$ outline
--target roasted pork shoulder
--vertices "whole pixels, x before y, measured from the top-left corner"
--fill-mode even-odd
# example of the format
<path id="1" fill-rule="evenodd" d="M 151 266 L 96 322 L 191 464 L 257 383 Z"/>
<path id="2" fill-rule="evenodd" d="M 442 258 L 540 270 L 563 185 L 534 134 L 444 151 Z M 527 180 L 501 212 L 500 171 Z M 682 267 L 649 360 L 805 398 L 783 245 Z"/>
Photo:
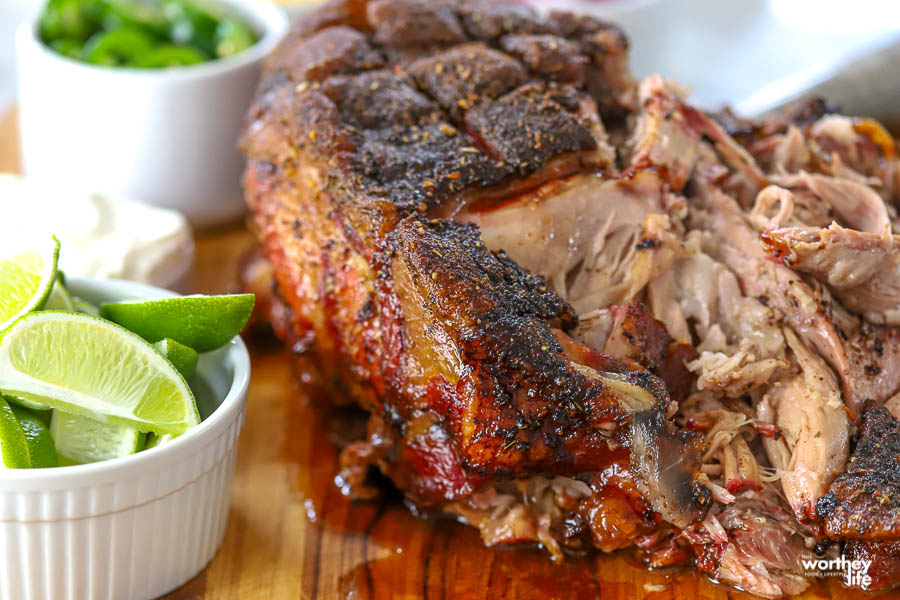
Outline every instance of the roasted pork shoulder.
<path id="1" fill-rule="evenodd" d="M 369 413 L 368 435 L 344 448 L 337 478 L 346 493 L 369 497 L 366 475 L 373 468 L 387 476 L 420 511 L 451 514 L 479 529 L 486 544 L 539 543 L 558 561 L 568 554 L 633 548 L 651 567 L 691 564 L 721 581 L 769 598 L 799 593 L 810 584 L 802 559 L 840 551 L 891 558 L 900 542 L 895 496 L 900 484 L 894 415 L 900 381 L 900 290 L 895 229 L 900 172 L 894 140 L 874 121 L 837 116 L 824 103 L 807 102 L 759 123 L 690 107 L 678 89 L 655 75 L 637 83 L 627 69 L 627 40 L 615 26 L 595 19 L 480 0 L 336 0 L 303 17 L 269 59 L 240 144 L 249 159 L 243 183 L 263 252 L 247 269 L 249 284 L 272 294 L 263 302 L 276 333 L 298 353 L 311 353 L 335 390 L 335 403 L 356 402 Z M 893 586 L 900 573 L 888 566 L 876 570 L 873 589 Z"/>

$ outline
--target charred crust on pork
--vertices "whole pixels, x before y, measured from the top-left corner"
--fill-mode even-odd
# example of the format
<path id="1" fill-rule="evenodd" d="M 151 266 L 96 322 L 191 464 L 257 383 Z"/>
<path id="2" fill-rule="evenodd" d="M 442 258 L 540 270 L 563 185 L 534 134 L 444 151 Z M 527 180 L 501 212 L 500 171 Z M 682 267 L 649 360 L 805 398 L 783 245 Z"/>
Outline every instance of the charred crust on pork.
<path id="1" fill-rule="evenodd" d="M 863 414 L 859 440 L 848 462 L 847 471 L 836 478 L 827 494 L 820 498 L 816 507 L 818 516 L 824 520 L 827 535 L 838 538 L 863 538 L 875 540 L 887 540 L 900 536 L 900 423 L 883 407 L 871 407 Z"/>
<path id="2" fill-rule="evenodd" d="M 549 159 L 572 152 L 593 150 L 597 145 L 589 127 L 575 113 L 586 98 L 598 104 L 601 118 L 607 108 L 618 115 L 634 98 L 634 82 L 627 70 L 625 37 L 613 25 L 561 13 L 543 17 L 524 7 L 493 7 L 481 2 L 446 2 L 429 3 L 411 2 L 333 2 L 295 28 L 267 63 L 258 98 L 251 111 L 242 146 L 248 156 L 287 159 L 310 144 L 314 153 L 329 158 L 333 178 L 352 185 L 354 192 L 391 199 L 402 215 L 436 204 L 463 191 L 499 185 L 516 174 L 533 171 Z M 588 74 L 573 87 L 555 87 L 556 74 L 524 65 L 517 57 L 503 51 L 498 38 L 511 30 L 563 36 L 569 52 L 579 51 Z M 260 139 L 259 131 L 268 120 L 287 131 L 277 147 Z M 460 20 L 477 34 L 469 36 L 459 24 Z M 392 49 L 405 49 L 405 56 L 390 56 Z"/>

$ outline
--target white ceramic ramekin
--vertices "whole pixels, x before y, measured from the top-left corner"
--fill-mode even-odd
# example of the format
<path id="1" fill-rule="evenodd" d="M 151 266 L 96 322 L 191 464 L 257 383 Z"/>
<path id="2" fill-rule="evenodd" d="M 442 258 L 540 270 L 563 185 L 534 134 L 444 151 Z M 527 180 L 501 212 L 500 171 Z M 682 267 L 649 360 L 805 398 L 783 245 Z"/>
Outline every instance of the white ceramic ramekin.
<path id="1" fill-rule="evenodd" d="M 22 162 L 26 176 L 58 182 L 75 190 L 128 197 L 183 212 L 195 225 L 209 225 L 234 219 L 246 210 L 239 183 L 243 160 L 235 146 L 247 108 L 251 101 L 263 57 L 271 51 L 286 31 L 289 24 L 283 10 L 264 0 L 215 0 L 226 9 L 245 18 L 263 36 L 253 47 L 232 57 L 191 66 L 168 69 L 139 69 L 100 67 L 71 60 L 50 50 L 39 40 L 36 21 L 24 24 L 16 34 Z"/>
<path id="2" fill-rule="evenodd" d="M 237 448 L 237 439 L 243 423 L 250 371 L 249 355 L 238 337 L 223 349 L 201 356 L 198 372 L 209 385 L 218 406 L 200 425 L 170 443 L 128 457 L 88 465 L 32 470 L 0 470 L 0 597 L 4 600 L 122 600 L 155 598 L 187 582 L 205 567 L 218 549 L 226 527 Z M 70 280 L 71 293 L 93 302 L 130 298 L 164 297 L 174 295 L 159 288 L 124 281 Z"/>

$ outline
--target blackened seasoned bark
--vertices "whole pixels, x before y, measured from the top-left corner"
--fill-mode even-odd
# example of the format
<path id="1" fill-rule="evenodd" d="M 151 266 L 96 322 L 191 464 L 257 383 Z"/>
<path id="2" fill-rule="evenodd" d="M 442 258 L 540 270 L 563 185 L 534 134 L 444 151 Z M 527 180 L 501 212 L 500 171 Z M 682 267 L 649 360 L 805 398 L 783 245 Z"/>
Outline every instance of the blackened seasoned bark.
<path id="1" fill-rule="evenodd" d="M 336 74 L 357 72 L 377 68 L 384 65 L 384 60 L 380 53 L 374 49 L 365 35 L 354 29 L 344 26 L 336 26 L 322 30 L 288 49 L 279 64 L 279 68 L 292 81 L 312 80 L 317 81 Z"/>
<path id="2" fill-rule="evenodd" d="M 491 155 L 516 168 L 523 174 L 532 173 L 552 158 L 572 152 L 595 150 L 598 143 L 589 127 L 574 114 L 580 107 L 578 95 L 570 88 L 558 88 L 541 84 L 532 84 L 518 89 L 493 102 L 480 103 L 466 113 L 466 127 L 481 139 Z M 600 166 L 599 156 L 592 166 Z"/>
<path id="3" fill-rule="evenodd" d="M 343 124 L 351 126 L 344 130 L 351 132 L 355 129 L 368 130 L 388 129 L 396 131 L 397 136 L 401 136 L 407 132 L 407 128 L 423 123 L 440 122 L 443 115 L 433 102 L 410 86 L 405 78 L 388 70 L 376 70 L 349 77 L 334 77 L 322 83 L 320 89 L 334 103 Z"/>
<path id="4" fill-rule="evenodd" d="M 493 187 L 509 181 L 512 174 L 537 170 L 544 161 L 577 151 L 586 152 L 585 159 L 568 165 L 560 174 L 595 167 L 602 159 L 591 155 L 604 128 L 597 118 L 597 102 L 601 119 L 609 107 L 617 114 L 634 103 L 635 83 L 627 71 L 626 43 L 620 31 L 611 25 L 587 18 L 557 14 L 545 18 L 526 8 L 478 2 L 392 2 L 334 1 L 302 20 L 267 63 L 261 90 L 279 95 L 282 105 L 297 102 L 311 107 L 287 111 L 271 105 L 264 94 L 251 111 L 251 119 L 265 119 L 267 105 L 288 132 L 287 145 L 295 148 L 279 152 L 288 160 L 307 144 L 319 145 L 319 152 L 331 157 L 336 150 L 347 150 L 347 161 L 336 155 L 330 169 L 336 179 L 360 193 L 390 198 L 403 213 L 430 206 L 469 188 Z M 555 39 L 563 40 L 562 51 L 587 58 L 585 77 L 570 81 L 576 86 L 568 89 L 544 88 L 544 81 L 559 80 L 555 67 L 540 67 L 542 54 L 509 40 L 515 52 L 503 52 L 500 36 L 524 31 L 550 36 L 524 42 L 552 49 Z M 515 124 L 528 126 L 527 135 L 520 133 L 514 147 L 491 138 L 486 148 L 479 136 L 500 137 Z M 403 181 L 374 174 L 373 161 L 403 174 Z M 312 97 L 322 89 L 337 106 L 339 118 L 322 98 Z M 272 148 L 253 139 L 252 143 L 271 159 Z M 506 121 L 490 127 L 486 120 L 499 115 Z M 479 109 L 466 119 L 466 109 L 478 105 Z"/>
<path id="5" fill-rule="evenodd" d="M 525 6 L 484 0 L 464 0 L 458 7 L 459 19 L 467 33 L 473 39 L 489 42 L 516 56 L 535 73 L 546 79 L 582 84 L 597 103 L 603 118 L 618 118 L 636 107 L 635 82 L 629 70 L 627 58 L 628 42 L 622 31 L 614 25 L 591 17 L 556 11 L 544 16 Z"/>
<path id="6" fill-rule="evenodd" d="M 827 494 L 818 500 L 817 513 L 824 521 L 828 536 L 846 538 L 862 538 L 870 540 L 884 540 L 900 538 L 900 423 L 883 407 L 871 408 L 864 413 L 860 438 L 849 461 L 846 472 L 837 477 Z"/>
<path id="7" fill-rule="evenodd" d="M 337 112 L 336 122 L 322 119 L 320 128 L 309 128 L 307 143 L 345 150 L 334 157 L 349 173 L 347 183 L 362 192 L 392 200 L 403 213 L 419 209 L 423 203 L 430 204 L 447 195 L 471 187 L 482 187 L 499 183 L 511 171 L 476 148 L 476 142 L 450 124 L 436 104 L 409 84 L 407 77 L 380 69 L 353 76 L 333 77 L 322 83 L 318 89 L 308 88 L 300 93 L 319 97 L 324 105 L 331 104 Z"/>
<path id="8" fill-rule="evenodd" d="M 296 161 L 297 152 L 311 145 L 313 152 L 330 158 L 328 174 L 350 194 L 389 199 L 399 211 L 395 218 L 433 206 L 468 190 L 497 187 L 517 173 L 531 174 L 555 158 L 570 157 L 551 170 L 556 177 L 609 162 L 610 152 L 596 152 L 603 133 L 592 97 L 583 89 L 547 87 L 515 57 L 480 42 L 467 43 L 453 24 L 463 9 L 456 3 L 333 3 L 317 13 L 327 26 L 313 25 L 298 28 L 308 36 L 291 35 L 268 63 L 261 88 L 263 93 L 251 110 L 249 131 L 244 143 L 248 154 L 271 162 Z M 277 145 L 263 139 L 261 121 L 286 130 Z M 533 28 L 551 27 L 533 16 Z M 368 25 L 362 29 L 356 21 L 365 13 Z M 440 28 L 441 35 L 431 36 L 429 28 Z M 583 36 L 588 34 L 571 25 L 567 27 Z M 419 44 L 427 37 L 428 48 Z M 435 50 L 435 45 L 452 47 Z"/>
<path id="9" fill-rule="evenodd" d="M 531 8 L 520 4 L 496 2 L 492 0 L 465 0 L 460 5 L 459 11 L 460 19 L 469 36 L 474 39 L 486 41 L 495 41 L 506 33 L 543 31 L 550 25 Z"/>
<path id="10" fill-rule="evenodd" d="M 575 84 L 580 84 L 584 82 L 586 69 L 589 59 L 582 54 L 578 44 L 561 37 L 552 35 L 540 35 L 516 34 L 506 36 L 501 39 L 501 46 L 509 53 L 516 56 L 533 71 L 557 81 Z"/>
<path id="11" fill-rule="evenodd" d="M 431 2 L 423 2 L 412 0 L 375 0 L 368 3 L 367 12 L 369 23 L 374 30 L 374 39 L 382 45 L 397 46 L 431 46 L 437 44 L 454 44 L 464 42 L 466 37 L 453 9 L 452 3 L 439 1 Z"/>
<path id="12" fill-rule="evenodd" d="M 479 101 L 494 99 L 526 83 L 529 79 L 521 64 L 508 55 L 490 48 L 482 43 L 472 43 L 455 47 L 418 60 L 409 65 L 408 72 L 414 78 L 421 89 L 434 98 L 451 114 L 458 115 Z"/>
<path id="13" fill-rule="evenodd" d="M 427 298 L 439 305 L 442 317 L 477 326 L 475 330 L 461 333 L 461 338 L 483 339 L 481 332 L 506 318 L 520 319 L 519 328 L 540 327 L 544 344 L 558 345 L 550 332 L 549 321 L 558 319 L 565 328 L 572 327 L 576 318 L 571 307 L 550 290 L 543 279 L 521 268 L 502 253 L 494 254 L 487 250 L 475 225 L 444 220 L 421 221 L 409 220 L 400 224 L 390 237 L 400 254 L 412 268 L 424 277 L 423 282 L 433 287 Z M 473 315 L 485 315 L 481 323 L 472 322 Z"/>
<path id="14" fill-rule="evenodd" d="M 628 67 L 627 56 L 628 42 L 623 32 L 614 25 L 587 16 L 578 16 L 564 12 L 551 12 L 548 19 L 554 24 L 550 32 L 575 41 L 579 44 L 582 54 L 592 59 L 588 67 L 586 85 L 586 89 L 598 103 L 601 115 L 605 118 L 622 117 L 626 112 L 637 109 L 636 83 Z"/>

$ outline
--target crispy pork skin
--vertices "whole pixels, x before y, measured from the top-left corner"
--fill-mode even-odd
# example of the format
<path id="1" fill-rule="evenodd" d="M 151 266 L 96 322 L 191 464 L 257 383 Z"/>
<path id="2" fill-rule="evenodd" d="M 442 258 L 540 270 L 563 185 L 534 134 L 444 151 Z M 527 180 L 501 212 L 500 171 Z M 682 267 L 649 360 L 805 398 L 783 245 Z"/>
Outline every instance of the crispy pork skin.
<path id="1" fill-rule="evenodd" d="M 868 561 L 870 563 L 868 574 L 871 578 L 871 582 L 865 589 L 875 591 L 888 590 L 900 586 L 900 541 L 870 541 L 850 540 L 845 546 L 844 551 L 848 560 Z"/>
<path id="2" fill-rule="evenodd" d="M 863 416 L 863 423 L 859 440 L 845 472 L 834 481 L 829 492 L 818 500 L 817 512 L 824 521 L 827 535 L 835 538 L 849 539 L 844 550 L 849 559 L 872 561 L 868 573 L 873 580 L 867 589 L 874 590 L 890 589 L 900 585 L 900 491 L 900 422 L 884 407 L 871 407 Z"/>
<path id="3" fill-rule="evenodd" d="M 835 480 L 827 494 L 818 499 L 817 508 L 818 515 L 823 518 L 828 535 L 837 538 L 888 540 L 900 538 L 900 423 L 883 407 L 872 407 L 864 415 L 860 437 L 846 470 Z"/>

